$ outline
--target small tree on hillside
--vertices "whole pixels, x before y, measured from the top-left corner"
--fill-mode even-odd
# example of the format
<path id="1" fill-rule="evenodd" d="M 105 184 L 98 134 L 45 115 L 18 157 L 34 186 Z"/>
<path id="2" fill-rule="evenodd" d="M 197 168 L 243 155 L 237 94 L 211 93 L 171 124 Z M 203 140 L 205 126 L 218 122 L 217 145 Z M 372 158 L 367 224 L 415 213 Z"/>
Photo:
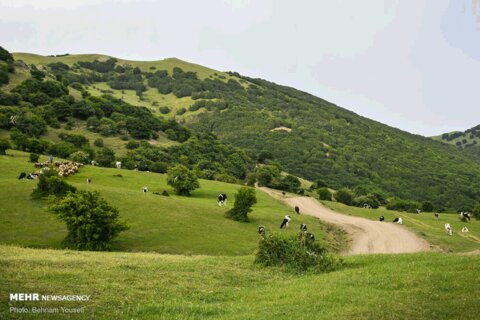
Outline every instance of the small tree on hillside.
<path id="1" fill-rule="evenodd" d="M 111 206 L 102 198 L 98 192 L 79 191 L 78 193 L 68 193 L 65 197 L 49 206 L 49 211 L 57 215 L 60 219 L 66 223 L 68 233 L 63 243 L 70 248 L 80 250 L 90 250 L 95 251 L 111 249 L 110 241 L 121 232 L 129 228 L 125 223 L 118 220 L 119 213 L 117 208 Z"/>
<path id="2" fill-rule="evenodd" d="M 237 221 L 249 222 L 248 213 L 252 211 L 251 207 L 257 202 L 255 193 L 255 189 L 247 187 L 243 187 L 238 190 L 237 194 L 235 194 L 235 198 L 234 207 L 230 210 L 226 212 L 226 217 L 231 219 Z"/>
<path id="3" fill-rule="evenodd" d="M 339 202 L 348 205 L 352 205 L 353 203 L 353 196 L 350 190 L 344 188 L 339 190 L 335 193 L 335 199 Z"/>
<path id="4" fill-rule="evenodd" d="M 476 205 L 472 212 L 472 214 L 475 219 L 480 220 L 480 203 Z"/>
<path id="5" fill-rule="evenodd" d="M 318 192 L 319 198 L 320 200 L 324 200 L 331 201 L 332 199 L 332 194 L 328 188 L 324 187 L 317 189 L 317 194 Z"/>
<path id="6" fill-rule="evenodd" d="M 51 169 L 43 174 L 39 175 L 39 180 L 36 187 L 31 194 L 32 199 L 38 199 L 52 195 L 56 197 L 61 197 L 65 196 L 68 192 L 75 193 L 77 189 L 73 186 L 67 183 L 61 178 L 57 176 L 55 170 Z"/>
<path id="7" fill-rule="evenodd" d="M 6 150 L 10 148 L 11 148 L 11 146 L 8 140 L 4 139 L 0 139 L 0 155 L 6 155 Z"/>
<path id="8" fill-rule="evenodd" d="M 193 172 L 183 165 L 176 165 L 176 166 L 168 170 L 167 183 L 174 188 L 176 193 L 179 195 L 183 195 L 187 196 L 191 194 L 189 193 L 199 187 L 197 176 Z"/>

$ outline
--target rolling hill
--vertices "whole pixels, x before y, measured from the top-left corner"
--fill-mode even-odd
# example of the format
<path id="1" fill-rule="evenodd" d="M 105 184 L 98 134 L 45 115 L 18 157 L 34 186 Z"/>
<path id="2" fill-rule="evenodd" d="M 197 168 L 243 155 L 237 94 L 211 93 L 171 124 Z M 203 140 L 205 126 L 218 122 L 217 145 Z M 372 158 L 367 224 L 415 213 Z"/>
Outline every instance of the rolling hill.
<path id="1" fill-rule="evenodd" d="M 173 120 L 197 134 L 204 134 L 218 138 L 222 145 L 235 146 L 245 151 L 244 155 L 229 156 L 219 161 L 211 158 L 200 164 L 198 155 L 193 161 L 188 151 L 183 154 L 190 167 L 200 166 L 206 175 L 210 169 L 216 172 L 216 178 L 231 182 L 244 180 L 253 169 L 253 163 L 260 158 L 280 165 L 284 171 L 334 189 L 348 188 L 380 193 L 387 197 L 398 197 L 403 199 L 432 202 L 436 210 L 451 210 L 472 209 L 480 199 L 480 154 L 465 151 L 444 143 L 396 129 L 363 117 L 310 94 L 263 80 L 246 77 L 234 72 L 221 72 L 173 58 L 149 62 L 128 61 L 101 55 L 80 55 L 42 56 L 25 53 L 14 53 L 15 72 L 10 74 L 10 82 L 1 88 L 6 94 L 19 92 L 18 86 L 36 72 L 43 76 L 42 81 L 60 82 L 65 85 L 76 103 L 83 104 L 77 108 L 102 108 L 106 99 L 115 104 L 123 103 L 143 107 L 156 117 Z M 157 150 L 145 145 L 135 150 L 127 150 L 124 141 L 144 136 L 153 144 L 166 147 L 185 142 L 176 140 L 176 135 L 156 127 L 135 137 L 133 121 L 128 132 L 108 133 L 111 126 L 122 127 L 122 118 L 108 115 L 92 112 L 80 120 L 75 114 L 52 124 L 63 129 L 70 122 L 80 132 L 95 131 L 89 135 L 91 140 L 101 137 L 106 130 L 112 140 L 108 147 L 114 148 L 132 167 L 154 162 L 163 162 Z M 22 99 L 38 105 L 37 109 L 29 108 L 30 112 L 46 118 L 43 104 L 52 100 L 38 101 L 39 97 L 24 91 Z M 42 138 L 49 140 L 50 127 Z M 92 117 L 102 118 L 99 125 Z M 10 106 L 8 116 L 16 112 Z M 0 131 L 0 135 L 8 136 L 8 131 Z M 170 162 L 179 160 L 176 153 Z M 97 104 L 97 97 L 104 100 Z M 234 172 L 240 165 L 241 171 Z M 225 160 L 229 163 L 223 169 Z"/>
<path id="2" fill-rule="evenodd" d="M 454 145 L 461 148 L 465 148 L 478 147 L 480 142 L 480 125 L 474 127 L 463 131 L 457 131 L 441 134 L 443 135 L 431 137 L 435 140 L 440 141 Z"/>

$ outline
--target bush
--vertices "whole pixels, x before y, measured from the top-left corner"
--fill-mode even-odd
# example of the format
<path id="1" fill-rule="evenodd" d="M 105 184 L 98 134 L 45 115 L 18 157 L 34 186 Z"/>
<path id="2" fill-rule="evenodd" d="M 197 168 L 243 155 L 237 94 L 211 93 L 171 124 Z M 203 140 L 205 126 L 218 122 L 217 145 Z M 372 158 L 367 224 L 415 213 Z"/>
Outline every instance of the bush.
<path id="1" fill-rule="evenodd" d="M 344 188 L 339 190 L 335 193 L 335 199 L 339 202 L 350 206 L 351 205 L 353 204 L 353 196 L 350 190 Z"/>
<path id="2" fill-rule="evenodd" d="M 187 113 L 187 109 L 182 107 L 183 108 L 178 109 L 176 113 L 176 115 L 183 115 L 186 111 Z"/>
<path id="3" fill-rule="evenodd" d="M 1 139 L 0 140 L 0 155 L 6 155 L 6 150 L 11 148 L 11 146 L 8 140 L 3 138 Z"/>
<path id="4" fill-rule="evenodd" d="M 103 139 L 99 138 L 94 140 L 94 145 L 97 147 L 104 147 L 104 143 Z"/>
<path id="5" fill-rule="evenodd" d="M 127 149 L 132 150 L 137 148 L 141 145 L 140 144 L 138 141 L 134 140 L 130 140 L 126 145 L 126 147 Z"/>
<path id="6" fill-rule="evenodd" d="M 169 107 L 165 106 L 161 107 L 160 106 L 159 110 L 161 114 L 167 114 L 171 112 L 171 109 Z"/>
<path id="7" fill-rule="evenodd" d="M 64 241 L 65 245 L 70 248 L 80 250 L 107 250 L 111 248 L 110 241 L 121 232 L 129 228 L 125 223 L 118 220 L 119 213 L 118 209 L 110 205 L 102 198 L 98 192 L 81 191 L 77 193 L 69 193 L 60 201 L 49 206 L 49 211 L 57 215 L 60 219 L 66 223 L 68 233 Z"/>
<path id="8" fill-rule="evenodd" d="M 480 220 L 480 203 L 476 205 L 472 211 L 472 215 L 475 219 Z"/>
<path id="9" fill-rule="evenodd" d="M 57 176 L 55 171 L 52 169 L 43 174 L 39 175 L 39 180 L 36 187 L 33 191 L 31 195 L 32 199 L 38 199 L 52 195 L 57 197 L 61 197 L 65 196 L 68 192 L 75 193 L 77 188 L 68 184 L 64 180 Z"/>
<path id="10" fill-rule="evenodd" d="M 259 247 L 255 254 L 255 263 L 265 266 L 272 266 L 283 267 L 287 270 L 299 273 L 308 271 L 318 273 L 332 271 L 338 268 L 342 265 L 343 261 L 333 254 L 327 251 L 326 248 L 315 241 L 308 239 L 306 235 L 302 233 L 297 236 L 291 236 L 287 238 L 274 233 L 275 234 L 268 234 L 260 240 Z"/>
<path id="11" fill-rule="evenodd" d="M 329 189 L 325 187 L 320 187 L 322 188 L 317 189 L 317 193 L 318 195 L 320 200 L 323 200 L 332 201 L 332 194 Z"/>
<path id="12" fill-rule="evenodd" d="M 149 165 L 149 170 L 153 172 L 160 173 L 166 173 L 168 169 L 168 164 L 164 162 L 154 162 Z"/>
<path id="13" fill-rule="evenodd" d="M 424 212 L 433 212 L 434 210 L 433 204 L 431 202 L 427 201 L 423 202 L 422 205 L 421 210 Z"/>
<path id="14" fill-rule="evenodd" d="M 198 179 L 195 174 L 186 167 L 182 165 L 176 165 L 176 166 L 168 170 L 167 183 L 174 188 L 175 192 L 179 195 L 183 195 L 187 196 L 191 194 L 189 193 L 199 187 Z"/>
<path id="15" fill-rule="evenodd" d="M 39 158 L 39 155 L 35 153 L 30 153 L 29 158 L 30 162 L 34 163 L 38 162 Z"/>
<path id="16" fill-rule="evenodd" d="M 84 164 L 88 164 L 90 161 L 90 155 L 87 153 L 83 151 L 78 151 L 73 153 L 69 156 L 72 161 Z"/>
<path id="17" fill-rule="evenodd" d="M 362 206 L 367 205 L 371 207 L 369 208 L 377 209 L 380 205 L 380 204 L 374 196 L 370 195 L 363 195 L 365 196 L 360 196 L 354 199 L 354 204 L 359 207 L 364 207 Z"/>
<path id="18" fill-rule="evenodd" d="M 249 222 L 248 213 L 252 211 L 251 207 L 257 202 L 255 193 L 255 189 L 247 187 L 241 187 L 235 195 L 234 207 L 230 210 L 226 212 L 226 217 L 231 219 L 237 221 Z"/>
<path id="19" fill-rule="evenodd" d="M 115 161 L 115 155 L 114 151 L 108 148 L 102 148 L 97 154 L 96 156 L 96 160 L 100 166 L 106 167 L 110 167 L 112 166 L 114 161 Z"/>
<path id="20" fill-rule="evenodd" d="M 416 209 L 420 208 L 420 206 L 417 202 L 413 201 L 404 200 L 396 198 L 394 198 L 386 205 L 386 209 L 391 210 L 401 211 L 414 212 L 416 213 Z"/>

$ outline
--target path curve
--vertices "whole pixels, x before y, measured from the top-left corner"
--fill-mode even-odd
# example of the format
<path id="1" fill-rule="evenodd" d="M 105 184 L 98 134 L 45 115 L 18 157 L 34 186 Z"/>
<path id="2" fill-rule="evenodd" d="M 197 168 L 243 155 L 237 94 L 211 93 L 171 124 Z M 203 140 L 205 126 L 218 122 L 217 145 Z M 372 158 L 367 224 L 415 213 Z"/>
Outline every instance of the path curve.
<path id="1" fill-rule="evenodd" d="M 277 191 L 263 187 L 259 189 L 273 197 L 278 199 L 286 203 L 292 207 L 298 206 L 301 213 L 316 217 L 326 222 L 340 226 L 349 234 L 352 239 L 352 244 L 346 254 L 350 255 L 357 254 L 392 253 L 408 253 L 426 251 L 431 250 L 430 246 L 427 241 L 418 237 L 415 233 L 400 225 L 387 222 L 374 221 L 359 217 L 350 216 L 338 213 L 325 207 L 315 199 L 310 197 L 297 197 L 283 196 Z"/>

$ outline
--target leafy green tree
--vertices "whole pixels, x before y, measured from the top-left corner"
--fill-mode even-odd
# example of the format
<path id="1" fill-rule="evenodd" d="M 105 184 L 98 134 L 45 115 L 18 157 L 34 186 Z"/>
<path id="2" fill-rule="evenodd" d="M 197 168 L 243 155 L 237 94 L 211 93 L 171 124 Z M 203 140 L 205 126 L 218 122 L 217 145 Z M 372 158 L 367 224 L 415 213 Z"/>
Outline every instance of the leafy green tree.
<path id="1" fill-rule="evenodd" d="M 180 164 L 173 167 L 168 170 L 167 181 L 168 184 L 173 187 L 175 191 L 178 195 L 182 195 L 186 196 L 190 195 L 190 192 L 200 187 L 197 177 L 193 172 L 183 165 Z"/>
<path id="2" fill-rule="evenodd" d="M 0 140 L 0 155 L 6 155 L 6 150 L 11 148 L 11 146 L 8 140 L 3 138 L 1 139 Z"/>
<path id="3" fill-rule="evenodd" d="M 62 178 L 58 177 L 55 171 L 52 169 L 43 174 L 39 175 L 39 180 L 36 187 L 31 194 L 32 199 L 37 199 L 45 197 L 52 195 L 58 197 L 62 197 L 69 193 L 75 193 L 77 188 L 65 182 Z"/>
<path id="4" fill-rule="evenodd" d="M 319 199 L 322 200 L 332 201 L 332 194 L 328 188 L 324 187 L 317 189 L 317 194 L 319 195 Z"/>
<path id="5" fill-rule="evenodd" d="M 34 163 L 38 162 L 39 158 L 39 155 L 35 153 L 30 153 L 29 158 L 30 162 Z"/>
<path id="6" fill-rule="evenodd" d="M 100 166 L 107 167 L 111 167 L 113 164 L 115 160 L 115 154 L 113 150 L 109 148 L 104 147 L 99 150 L 96 155 L 96 160 Z"/>
<path id="7" fill-rule="evenodd" d="M 226 217 L 231 219 L 237 221 L 249 222 L 248 213 L 252 211 L 251 207 L 257 202 L 255 191 L 255 189 L 248 187 L 241 187 L 235 195 L 235 200 L 233 208 L 226 212 Z"/>
<path id="8" fill-rule="evenodd" d="M 420 209 L 424 212 L 433 212 L 434 208 L 433 203 L 429 201 L 426 201 L 422 203 L 422 209 Z"/>
<path id="9" fill-rule="evenodd" d="M 339 202 L 348 205 L 352 205 L 353 203 L 353 195 L 349 189 L 343 188 L 342 188 L 335 193 L 335 199 Z"/>
<path id="10" fill-rule="evenodd" d="M 63 243 L 70 248 L 80 250 L 90 250 L 95 251 L 111 249 L 111 240 L 117 236 L 121 232 L 129 229 L 125 222 L 119 221 L 119 213 L 118 209 L 110 205 L 102 198 L 98 192 L 79 191 L 78 193 L 68 193 L 62 200 L 53 202 L 49 207 L 49 211 L 57 215 L 60 219 L 66 223 L 68 233 Z"/>
<path id="11" fill-rule="evenodd" d="M 472 214 L 475 219 L 480 220 L 480 203 L 478 203 L 474 208 L 472 211 Z"/>

